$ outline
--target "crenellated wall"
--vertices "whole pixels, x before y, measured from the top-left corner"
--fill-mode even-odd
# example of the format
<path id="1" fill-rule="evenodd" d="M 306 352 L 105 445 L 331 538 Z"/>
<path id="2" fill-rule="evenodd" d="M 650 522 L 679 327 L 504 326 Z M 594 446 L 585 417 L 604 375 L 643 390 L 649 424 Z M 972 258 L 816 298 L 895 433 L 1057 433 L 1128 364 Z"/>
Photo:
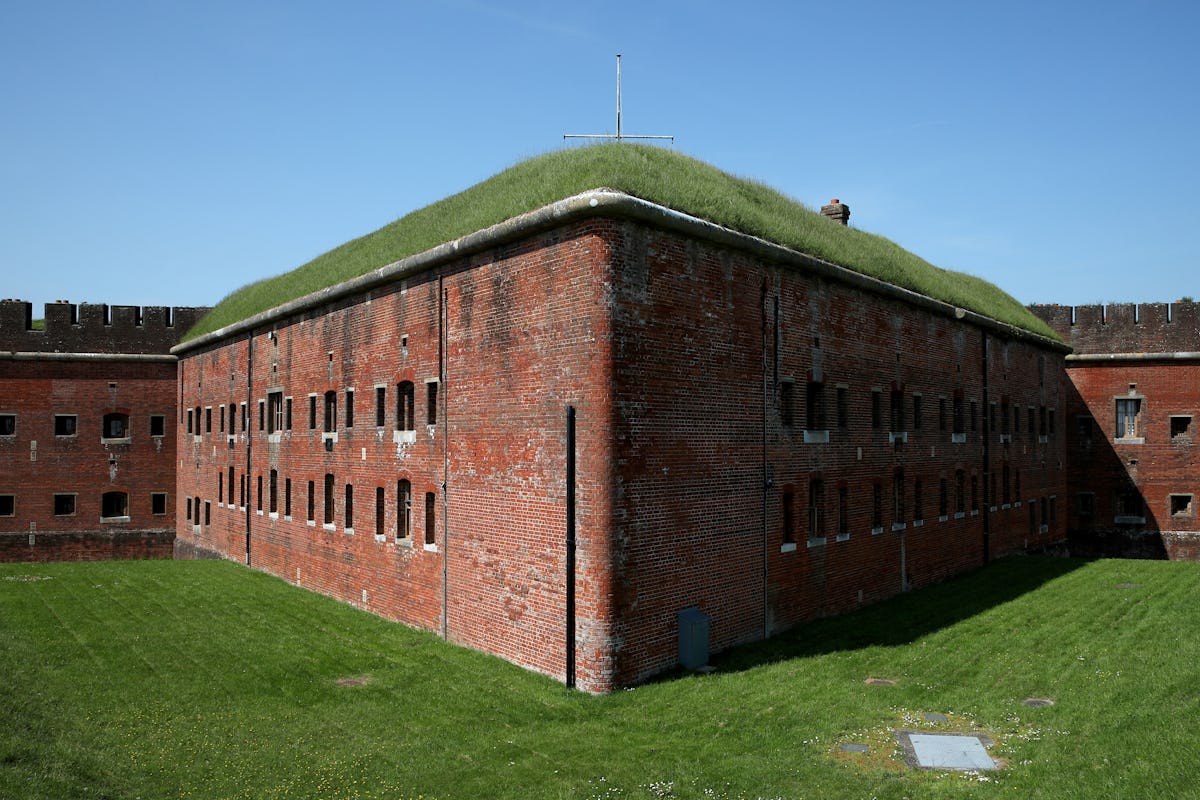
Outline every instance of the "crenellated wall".
<path id="1" fill-rule="evenodd" d="M 0 304 L 0 352 L 166 354 L 179 340 L 209 309 L 205 307 L 117 306 L 98 304 L 49 303 L 44 306 L 44 330 L 33 329 L 32 303 L 18 300 L 2 300 Z"/>
<path id="2" fill-rule="evenodd" d="M 1200 352 L 1200 303 L 1181 302 L 1177 303 L 1118 304 L 1069 306 L 1059 305 L 1030 305 L 1030 310 L 1054 329 L 1079 354 Z"/>

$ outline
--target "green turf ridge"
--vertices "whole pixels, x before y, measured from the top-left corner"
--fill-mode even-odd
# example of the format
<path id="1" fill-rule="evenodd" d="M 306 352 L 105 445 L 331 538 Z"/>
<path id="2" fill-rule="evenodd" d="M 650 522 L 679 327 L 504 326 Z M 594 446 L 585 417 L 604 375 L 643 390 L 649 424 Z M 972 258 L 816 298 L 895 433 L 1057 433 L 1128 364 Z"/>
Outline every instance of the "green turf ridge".
<path id="1" fill-rule="evenodd" d="M 396 261 L 587 190 L 609 188 L 760 238 L 1058 341 L 1058 335 L 1020 303 L 991 283 L 967 274 L 940 269 L 881 236 L 835 224 L 783 194 L 759 182 L 738 178 L 677 152 L 653 146 L 622 143 L 564 149 L 528 159 L 468 189 L 416 211 L 376 231 L 346 243 L 289 272 L 252 283 L 229 294 L 183 338 L 186 342 L 287 302 L 362 275 Z"/>
<path id="2" fill-rule="evenodd" d="M 717 657 L 713 675 L 670 675 L 650 684 L 598 698 L 570 691 L 549 679 L 224 561 L 0 565 L 0 798 L 326 798 L 698 798 L 1021 798 L 1196 797 L 1195 766 L 1200 760 L 1195 668 L 1200 654 L 1200 564 L 1138 561 L 1083 561 L 1021 557 L 1001 560 L 978 572 Z M 896 759 L 895 728 L 986 733 L 1006 768 L 979 774 L 912 770 Z M 869 744 L 867 755 L 841 753 L 841 742 Z M 1055 706 L 1026 708 L 1028 697 L 1053 699 Z M 947 714 L 948 723 L 924 723 L 924 712 Z M 362 686 L 337 686 L 339 678 L 369 677 Z M 869 686 L 867 677 L 893 679 L 896 686 Z"/>

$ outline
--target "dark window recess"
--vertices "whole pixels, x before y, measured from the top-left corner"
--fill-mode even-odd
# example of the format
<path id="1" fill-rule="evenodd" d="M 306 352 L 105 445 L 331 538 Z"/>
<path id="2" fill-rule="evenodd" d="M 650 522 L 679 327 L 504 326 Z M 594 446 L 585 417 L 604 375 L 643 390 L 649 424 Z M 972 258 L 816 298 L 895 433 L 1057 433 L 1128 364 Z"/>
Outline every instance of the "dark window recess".
<path id="1" fill-rule="evenodd" d="M 205 407 L 205 433 L 211 433 L 212 429 L 212 407 Z"/>
<path id="2" fill-rule="evenodd" d="M 425 545 L 436 545 L 436 495 L 432 491 L 425 494 Z"/>
<path id="3" fill-rule="evenodd" d="M 913 486 L 913 520 L 924 520 L 923 507 L 923 481 L 920 479 L 915 479 Z"/>
<path id="4" fill-rule="evenodd" d="M 336 392 L 331 390 L 324 393 L 324 431 L 327 433 L 336 431 L 337 405 L 337 396 Z"/>
<path id="5" fill-rule="evenodd" d="M 206 527 L 211 524 L 211 505 L 210 501 L 205 500 L 204 503 L 204 514 L 203 523 Z"/>
<path id="6" fill-rule="evenodd" d="M 191 435 L 194 431 L 194 414 L 193 409 L 187 409 L 187 415 L 186 432 Z M 58 425 L 56 416 L 56 435 L 62 435 L 57 433 Z"/>
<path id="7" fill-rule="evenodd" d="M 1027 434 L 1031 437 L 1036 435 L 1037 427 L 1036 410 L 1034 407 L 1030 406 L 1027 413 Z"/>
<path id="8" fill-rule="evenodd" d="M 232 465 L 228 469 L 228 478 L 227 482 L 228 490 L 228 502 L 231 507 L 234 503 L 234 497 L 233 493 L 234 491 L 235 469 Z"/>
<path id="9" fill-rule="evenodd" d="M 267 432 L 271 434 L 283 431 L 284 425 L 283 396 L 281 392 L 268 393 L 267 400 Z"/>
<path id="10" fill-rule="evenodd" d="M 128 415 L 117 413 L 110 413 L 103 416 L 103 437 L 113 439 L 120 438 L 124 438 L 128 436 Z"/>
<path id="11" fill-rule="evenodd" d="M 256 481 L 256 511 L 261 512 L 263 509 L 263 474 L 258 474 Z"/>
<path id="12" fill-rule="evenodd" d="M 969 406 L 969 417 L 970 431 L 973 433 L 978 430 L 978 405 L 975 400 L 971 400 Z"/>
<path id="13" fill-rule="evenodd" d="M 265 410 L 265 401 L 259 399 L 258 404 L 258 430 L 261 431 L 267 430 Z"/>
<path id="14" fill-rule="evenodd" d="M 848 534 L 850 529 L 849 514 L 848 487 L 842 486 L 838 488 L 838 533 L 843 535 Z"/>
<path id="15" fill-rule="evenodd" d="M 1035 499 L 1029 503 L 1028 510 L 1028 532 L 1031 534 L 1038 534 L 1037 511 L 1037 503 Z"/>
<path id="16" fill-rule="evenodd" d="M 149 428 L 151 437 L 160 437 L 165 435 L 165 415 L 151 415 L 149 419 Z"/>
<path id="17" fill-rule="evenodd" d="M 959 514 L 965 513 L 965 472 L 962 470 L 956 470 L 955 475 L 955 512 Z"/>
<path id="18" fill-rule="evenodd" d="M 15 515 L 15 495 L 0 495 L 0 517 L 10 517 Z"/>
<path id="19" fill-rule="evenodd" d="M 335 482 L 333 474 L 324 474 L 324 524 L 331 525 L 334 523 L 334 490 Z"/>
<path id="20" fill-rule="evenodd" d="M 824 482 L 819 479 L 812 479 L 809 484 L 809 525 L 811 537 L 821 538 L 825 537 L 824 490 Z"/>
<path id="21" fill-rule="evenodd" d="M 285 399 L 285 411 L 284 430 L 291 431 L 293 427 L 293 399 L 289 397 Z"/>
<path id="22" fill-rule="evenodd" d="M 966 432 L 965 425 L 964 402 L 962 397 L 956 395 L 953 399 L 953 428 L 952 433 L 957 434 L 962 434 Z"/>
<path id="23" fill-rule="evenodd" d="M 1172 494 L 1169 498 L 1171 516 L 1187 517 L 1192 515 L 1192 504 L 1193 496 L 1189 494 L 1185 495 L 1179 494 Z"/>
<path id="24" fill-rule="evenodd" d="M 1081 527 L 1090 527 L 1094 524 L 1095 508 L 1095 497 L 1094 493 L 1087 492 L 1078 494 L 1078 505 L 1079 523 Z"/>
<path id="25" fill-rule="evenodd" d="M 383 487 L 377 487 L 375 495 L 375 535 L 380 536 L 385 535 L 385 491 Z"/>
<path id="26" fill-rule="evenodd" d="M 1090 447 L 1093 445 L 1095 430 L 1095 425 L 1094 418 L 1090 416 L 1079 416 L 1077 419 L 1077 441 L 1080 447 Z"/>
<path id="27" fill-rule="evenodd" d="M 376 387 L 376 392 L 375 423 L 376 427 L 383 427 L 385 424 L 386 402 L 386 387 Z"/>
<path id="28" fill-rule="evenodd" d="M 218 503 L 224 503 L 224 474 L 219 468 L 217 472 L 218 480 Z"/>
<path id="29" fill-rule="evenodd" d="M 411 538 L 411 524 L 412 502 L 411 485 L 408 480 L 399 480 L 397 484 L 397 520 L 396 539 L 406 539 Z"/>
<path id="30" fill-rule="evenodd" d="M 817 431 L 826 430 L 825 396 L 823 383 L 812 381 L 807 384 L 806 393 L 806 426 L 808 430 Z"/>
<path id="31" fill-rule="evenodd" d="M 347 389 L 345 392 L 345 427 L 350 428 L 354 426 L 354 400 L 355 394 L 352 389 Z"/>
<path id="32" fill-rule="evenodd" d="M 193 513 L 192 503 L 192 499 L 190 496 L 186 498 L 185 513 L 185 519 L 189 521 L 192 519 Z"/>
<path id="33" fill-rule="evenodd" d="M 315 520 L 315 483 L 311 480 L 307 482 L 307 520 L 311 522 Z"/>
<path id="34" fill-rule="evenodd" d="M 1186 437 L 1191 435 L 1191 430 L 1192 416 L 1172 416 L 1170 419 L 1170 434 L 1171 438 Z"/>
<path id="35" fill-rule="evenodd" d="M 785 491 L 782 495 L 782 541 L 786 544 L 795 542 L 794 501 L 794 493 Z"/>
<path id="36" fill-rule="evenodd" d="M 103 493 L 101 500 L 101 514 L 102 518 L 115 518 L 128 516 L 127 493 L 114 491 Z"/>
<path id="37" fill-rule="evenodd" d="M 407 431 L 415 430 L 414 419 L 414 384 L 410 381 L 404 381 L 397 385 L 397 409 L 396 426 L 398 430 Z"/>
<path id="38" fill-rule="evenodd" d="M 16 429 L 16 416 L 13 414 L 0 414 L 0 436 L 8 436 L 15 435 Z"/>
<path id="39" fill-rule="evenodd" d="M 315 430 L 317 426 L 317 397 L 314 395 L 309 397 L 309 430 Z"/>
<path id="40" fill-rule="evenodd" d="M 344 527 L 348 530 L 353 529 L 353 499 L 354 501 L 352 484 L 346 484 L 344 498 L 345 498 L 344 507 Z"/>
<path id="41" fill-rule="evenodd" d="M 976 513 L 979 509 L 979 483 L 977 475 L 972 475 L 970 481 L 970 494 L 971 510 Z"/>
<path id="42" fill-rule="evenodd" d="M 427 425 L 437 425 L 438 411 L 437 407 L 438 399 L 438 383 L 434 381 L 426 383 L 427 389 Z"/>
<path id="43" fill-rule="evenodd" d="M 903 471 L 896 471 L 894 475 L 893 486 L 893 523 L 903 523 L 906 517 L 904 475 Z"/>
<path id="44" fill-rule="evenodd" d="M 77 419 L 76 415 L 55 415 L 54 420 L 54 432 L 56 436 L 71 436 L 76 435 L 77 425 Z"/>
<path id="45" fill-rule="evenodd" d="M 894 432 L 901 432 L 906 430 L 905 424 L 903 394 L 901 390 L 893 390 L 890 395 L 891 415 L 891 426 L 890 430 Z"/>
<path id="46" fill-rule="evenodd" d="M 939 398 L 938 403 L 938 430 L 944 432 L 947 428 L 947 421 L 946 398 Z"/>
<path id="47" fill-rule="evenodd" d="M 286 478 L 284 484 L 285 488 L 284 495 L 284 516 L 290 518 L 292 514 L 292 483 L 290 478 Z"/>
<path id="48" fill-rule="evenodd" d="M 789 380 L 779 383 L 779 390 L 780 416 L 781 425 L 786 428 L 790 428 L 794 426 L 794 406 L 795 398 L 794 383 Z"/>
<path id="49" fill-rule="evenodd" d="M 274 514 L 278 513 L 278 474 L 276 469 L 271 469 L 269 475 L 269 513 Z"/>

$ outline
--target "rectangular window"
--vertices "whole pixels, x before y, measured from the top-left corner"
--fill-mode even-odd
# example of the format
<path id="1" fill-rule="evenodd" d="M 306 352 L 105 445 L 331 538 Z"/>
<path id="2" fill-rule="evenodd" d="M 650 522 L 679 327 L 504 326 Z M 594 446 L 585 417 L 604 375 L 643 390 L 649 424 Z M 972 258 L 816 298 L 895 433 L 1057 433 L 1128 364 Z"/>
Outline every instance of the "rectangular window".
<path id="1" fill-rule="evenodd" d="M 354 426 L 354 398 L 355 394 L 353 389 L 345 389 L 345 427 L 350 428 Z"/>
<path id="2" fill-rule="evenodd" d="M 285 489 L 284 494 L 284 513 L 285 517 L 290 518 L 292 515 L 292 486 L 290 478 L 286 478 L 284 484 Z"/>
<path id="3" fill-rule="evenodd" d="M 986 432 L 991 433 L 997 432 L 999 427 L 998 422 L 998 412 L 997 403 L 991 402 L 988 407 L 987 411 L 988 417 L 986 424 Z"/>
<path id="4" fill-rule="evenodd" d="M 396 430 L 403 431 L 410 431 L 415 430 L 413 408 L 413 386 L 412 381 L 403 381 L 396 385 Z"/>
<path id="5" fill-rule="evenodd" d="M 324 393 L 324 432 L 328 433 L 336 431 L 337 405 L 337 393 L 331 390 Z"/>
<path id="6" fill-rule="evenodd" d="M 348 531 L 353 529 L 353 488 L 352 484 L 345 484 L 344 503 L 344 528 Z"/>
<path id="7" fill-rule="evenodd" d="M 1038 532 L 1037 509 L 1037 500 L 1030 500 L 1028 508 L 1028 533 L 1035 536 Z"/>
<path id="8" fill-rule="evenodd" d="M 1171 494 L 1169 497 L 1169 503 L 1170 515 L 1173 517 L 1191 517 L 1194 515 L 1193 508 L 1193 495 L 1189 494 Z"/>
<path id="9" fill-rule="evenodd" d="M 1009 404 L 1007 400 L 1002 400 L 1000 406 L 1001 428 L 1000 430 L 1001 434 L 1010 434 L 1010 422 L 1011 414 Z"/>
<path id="10" fill-rule="evenodd" d="M 54 432 L 56 436 L 72 436 L 76 435 L 77 429 L 77 415 L 54 415 Z"/>
<path id="11" fill-rule="evenodd" d="M 971 509 L 972 513 L 977 513 L 980 507 L 979 502 L 980 500 L 979 495 L 978 476 L 973 474 L 970 479 L 970 495 Z"/>
<path id="12" fill-rule="evenodd" d="M 425 544 L 430 546 L 436 544 L 436 495 L 432 492 L 427 492 L 425 496 Z"/>
<path id="13" fill-rule="evenodd" d="M 1076 424 L 1077 433 L 1076 435 L 1078 446 L 1085 448 L 1089 448 L 1093 445 L 1094 433 L 1095 430 L 1094 417 L 1082 415 L 1077 417 Z"/>
<path id="14" fill-rule="evenodd" d="M 893 432 L 901 432 L 906 430 L 905 424 L 904 413 L 903 393 L 899 390 L 892 390 L 891 395 L 891 426 L 890 430 Z"/>
<path id="15" fill-rule="evenodd" d="M 258 430 L 261 432 L 267 430 L 267 427 L 265 415 L 265 402 L 262 400 L 258 400 Z"/>
<path id="16" fill-rule="evenodd" d="M 1027 413 L 1027 433 L 1031 438 L 1036 435 L 1037 427 L 1036 409 L 1034 407 L 1030 406 Z"/>
<path id="17" fill-rule="evenodd" d="M 961 396 L 955 395 L 953 399 L 953 434 L 965 434 L 965 426 L 964 402 Z"/>
<path id="18" fill-rule="evenodd" d="M 794 494 L 790 491 L 782 493 L 782 543 L 787 544 L 795 542 L 794 503 Z"/>
<path id="19" fill-rule="evenodd" d="M 896 471 L 894 475 L 893 486 L 893 524 L 902 524 L 906 517 L 904 478 L 904 473 L 901 471 Z"/>
<path id="20" fill-rule="evenodd" d="M 1001 502 L 1006 506 L 1011 504 L 1011 481 L 1010 466 L 1005 462 L 1002 466 L 1002 489 Z"/>
<path id="21" fill-rule="evenodd" d="M 227 482 L 228 492 L 228 504 L 232 507 L 234 503 L 234 497 L 233 495 L 234 488 L 235 469 L 231 465 L 228 469 L 228 478 Z"/>
<path id="22" fill-rule="evenodd" d="M 1170 437 L 1174 439 L 1191 436 L 1191 430 L 1192 416 L 1176 415 L 1170 417 Z"/>
<path id="23" fill-rule="evenodd" d="M 218 481 L 218 503 L 221 504 L 224 502 L 224 474 L 222 470 L 218 469 L 217 471 Z"/>
<path id="24" fill-rule="evenodd" d="M 0 414 L 0 436 L 10 436 L 15 435 L 16 429 L 16 414 Z"/>
<path id="25" fill-rule="evenodd" d="M 162 492 L 151 493 L 151 513 L 154 515 L 165 515 L 167 506 L 167 493 Z"/>
<path id="26" fill-rule="evenodd" d="M 261 473 L 257 476 L 256 487 L 256 511 L 261 513 L 263 509 L 263 476 Z"/>
<path id="27" fill-rule="evenodd" d="M 1048 498 L 1049 502 L 1049 522 L 1051 525 L 1055 525 L 1057 521 L 1057 507 L 1056 496 L 1053 495 Z"/>
<path id="28" fill-rule="evenodd" d="M 150 435 L 153 437 L 161 437 L 165 435 L 165 415 L 151 415 L 149 421 Z"/>
<path id="29" fill-rule="evenodd" d="M 317 399 L 316 395 L 309 395 L 309 430 L 316 430 L 317 426 Z"/>
<path id="30" fill-rule="evenodd" d="M 814 479 L 809 482 L 809 521 L 810 537 L 822 538 L 826 536 L 824 525 L 825 520 L 824 509 L 824 484 L 822 480 Z"/>
<path id="31" fill-rule="evenodd" d="M 269 471 L 269 513 L 274 514 L 278 514 L 278 475 L 277 470 L 273 469 Z"/>
<path id="32" fill-rule="evenodd" d="M 250 425 L 250 412 L 247 402 L 240 402 L 241 418 L 241 432 L 245 434 L 248 430 Z"/>
<path id="33" fill-rule="evenodd" d="M 190 407 L 187 411 L 186 433 L 190 434 L 194 434 L 194 411 Z M 58 433 L 58 417 L 55 418 L 56 435 L 64 435 Z"/>
<path id="34" fill-rule="evenodd" d="M 53 512 L 55 516 L 69 516 L 75 514 L 76 506 L 76 494 L 63 493 L 65 494 L 55 494 L 53 497 Z"/>
<path id="35" fill-rule="evenodd" d="M 872 428 L 877 429 L 882 428 L 881 394 L 881 390 L 872 390 L 871 395 L 871 422 Z"/>
<path id="36" fill-rule="evenodd" d="M 212 429 L 212 407 L 205 407 L 205 433 L 211 433 Z"/>
<path id="37" fill-rule="evenodd" d="M 397 503 L 396 536 L 397 540 L 409 540 L 412 532 L 411 524 L 412 504 L 411 486 L 409 480 L 399 480 L 397 484 Z"/>
<path id="38" fill-rule="evenodd" d="M 438 413 L 437 405 L 438 399 L 438 385 L 437 381 L 431 381 L 426 383 L 427 389 L 427 425 L 437 425 Z"/>
<path id="39" fill-rule="evenodd" d="M 978 406 L 977 401 L 971 400 L 969 404 L 969 419 L 970 431 L 973 433 L 978 431 Z"/>
<path id="40" fill-rule="evenodd" d="M 779 385 L 780 422 L 783 427 L 791 429 L 794 425 L 794 412 L 795 394 L 793 381 L 789 380 L 784 380 Z"/>
<path id="41" fill-rule="evenodd" d="M 307 482 L 307 522 L 315 522 L 315 482 L 311 480 Z"/>
<path id="42" fill-rule="evenodd" d="M 838 386 L 836 392 L 837 414 L 837 424 L 840 429 L 846 429 L 848 426 L 848 387 L 842 386 Z"/>
<path id="43" fill-rule="evenodd" d="M 824 384 L 820 382 L 811 381 L 807 383 L 806 398 L 806 429 L 814 431 L 827 430 L 826 422 Z"/>
<path id="44" fill-rule="evenodd" d="M 248 476 L 244 474 L 239 477 L 239 506 L 243 511 L 246 507 L 247 484 Z"/>
<path id="45" fill-rule="evenodd" d="M 375 393 L 376 397 L 375 414 L 375 423 L 376 427 L 383 427 L 385 424 L 386 402 L 386 387 L 376 387 Z"/>
<path id="46" fill-rule="evenodd" d="M 883 523 L 882 500 L 882 489 L 879 483 L 874 483 L 872 489 L 873 489 L 872 506 L 872 529 L 877 532 L 882 530 Z"/>
<path id="47" fill-rule="evenodd" d="M 1116 438 L 1121 439 L 1139 438 L 1139 421 L 1141 402 L 1140 398 L 1122 398 L 1116 400 Z"/>
<path id="48" fill-rule="evenodd" d="M 956 470 L 955 475 L 955 512 L 960 515 L 965 513 L 965 472 L 962 470 Z"/>
<path id="49" fill-rule="evenodd" d="M 15 515 L 15 496 L 10 494 L 0 495 L 0 517 L 11 517 Z"/>
<path id="50" fill-rule="evenodd" d="M 375 527 L 374 534 L 377 536 L 385 536 L 385 493 L 383 487 L 377 487 L 375 494 Z"/>
<path id="51" fill-rule="evenodd" d="M 334 525 L 334 488 L 335 484 L 334 475 L 326 473 L 324 477 L 324 525 Z"/>
<path id="52" fill-rule="evenodd" d="M 284 426 L 283 405 L 283 397 L 282 392 L 272 392 L 267 395 L 268 408 L 267 423 L 267 433 L 272 434 L 282 431 Z"/>
<path id="53" fill-rule="evenodd" d="M 203 523 L 206 527 L 211 524 L 211 505 L 210 501 L 205 500 L 204 503 L 204 512 Z"/>
<path id="54" fill-rule="evenodd" d="M 285 400 L 285 409 L 284 430 L 291 431 L 293 427 L 293 398 L 288 396 Z"/>
<path id="55" fill-rule="evenodd" d="M 190 496 L 186 498 L 185 513 L 185 519 L 190 521 L 193 515 L 192 506 L 193 501 Z"/>
<path id="56" fill-rule="evenodd" d="M 104 492 L 101 497 L 101 521 L 128 521 L 127 494 L 119 491 Z M 200 510 L 200 501 L 197 496 L 194 509 L 197 523 L 199 522 Z"/>
<path id="57" fill-rule="evenodd" d="M 845 485 L 838 488 L 838 531 L 839 535 L 848 535 L 850 531 L 848 489 Z"/>

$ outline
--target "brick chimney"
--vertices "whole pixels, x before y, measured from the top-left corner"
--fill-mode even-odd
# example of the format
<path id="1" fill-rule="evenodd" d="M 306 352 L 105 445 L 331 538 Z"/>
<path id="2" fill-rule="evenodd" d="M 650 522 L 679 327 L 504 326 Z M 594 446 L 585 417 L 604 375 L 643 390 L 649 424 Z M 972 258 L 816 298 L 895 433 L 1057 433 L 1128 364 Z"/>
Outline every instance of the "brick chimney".
<path id="1" fill-rule="evenodd" d="M 829 204 L 822 206 L 820 213 L 824 216 L 843 225 L 848 225 L 848 221 L 850 216 L 850 210 L 849 206 L 841 203 L 837 198 L 831 200 Z"/>

